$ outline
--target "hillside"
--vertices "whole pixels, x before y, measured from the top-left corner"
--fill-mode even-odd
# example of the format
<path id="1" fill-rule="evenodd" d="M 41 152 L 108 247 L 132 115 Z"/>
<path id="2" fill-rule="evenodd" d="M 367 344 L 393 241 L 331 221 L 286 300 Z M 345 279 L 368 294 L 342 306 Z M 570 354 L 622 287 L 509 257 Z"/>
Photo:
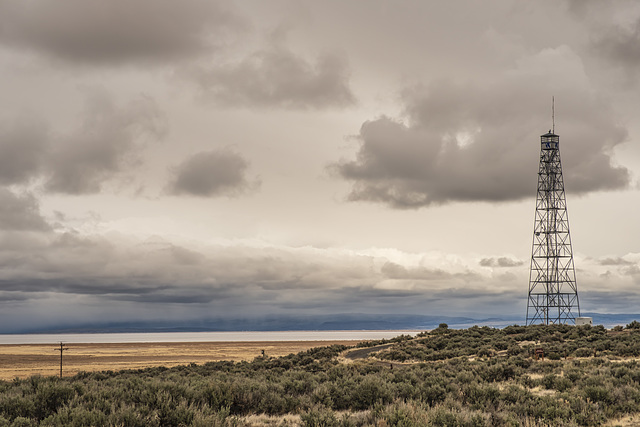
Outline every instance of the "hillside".
<path id="1" fill-rule="evenodd" d="M 251 362 L 218 362 L 166 368 L 79 374 L 72 378 L 39 377 L 0 383 L 0 425 L 22 426 L 41 425 L 67 426 L 110 425 L 143 426 L 244 426 L 255 425 L 292 426 L 397 426 L 430 425 L 444 426 L 537 425 L 632 425 L 640 419 L 640 324 L 633 322 L 625 328 L 555 326 L 509 327 L 502 329 L 475 327 L 464 330 L 449 329 L 444 324 L 432 331 L 415 337 L 401 336 L 392 340 L 361 343 L 356 349 L 342 346 L 320 347 L 278 358 L 260 357 Z M 536 349 L 542 349 L 545 357 L 536 359 Z"/>

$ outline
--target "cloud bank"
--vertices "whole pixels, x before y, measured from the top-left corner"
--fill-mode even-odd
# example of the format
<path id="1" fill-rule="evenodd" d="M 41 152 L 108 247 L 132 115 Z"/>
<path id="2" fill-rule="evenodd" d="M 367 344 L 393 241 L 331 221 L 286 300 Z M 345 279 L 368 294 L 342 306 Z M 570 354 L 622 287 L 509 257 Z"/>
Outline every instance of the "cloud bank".
<path id="1" fill-rule="evenodd" d="M 392 313 L 445 315 L 455 313 L 495 316 L 499 306 L 501 315 L 510 316 L 524 312 L 528 267 L 510 257 L 489 255 L 478 259 L 440 253 L 410 254 L 394 251 L 392 258 L 377 250 L 355 251 L 263 245 L 247 242 L 222 242 L 215 244 L 176 243 L 156 237 L 139 240 L 117 235 L 82 235 L 72 230 L 51 231 L 42 220 L 31 198 L 1 193 L 2 201 L 15 204 L 14 214 L 0 211 L 0 222 L 6 230 L 0 232 L 3 249 L 0 253 L 0 301 L 3 332 L 17 331 L 17 325 L 34 328 L 66 324 L 71 318 L 63 311 L 92 310 L 91 319 L 97 322 L 117 318 L 122 322 L 139 320 L 252 318 L 268 315 L 308 315 L 338 313 Z M 623 263 L 578 258 L 582 311 L 632 310 L 639 301 L 633 290 L 640 284 L 640 256 L 629 253 Z M 59 307 L 60 311 L 41 308 L 45 302 Z M 629 296 L 620 301 L 620 292 L 628 292 Z M 83 313 L 84 323 L 89 314 Z"/>

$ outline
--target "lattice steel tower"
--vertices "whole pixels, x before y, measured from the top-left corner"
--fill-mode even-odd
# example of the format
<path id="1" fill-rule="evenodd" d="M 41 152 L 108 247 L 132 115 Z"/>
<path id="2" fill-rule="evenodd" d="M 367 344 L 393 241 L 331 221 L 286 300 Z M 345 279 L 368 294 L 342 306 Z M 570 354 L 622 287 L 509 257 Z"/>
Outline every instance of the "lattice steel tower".
<path id="1" fill-rule="evenodd" d="M 541 146 L 531 263 L 529 285 L 526 324 L 556 324 L 575 323 L 575 318 L 580 316 L 579 304 L 564 187 L 559 147 L 559 136 L 551 131 L 541 137 Z"/>

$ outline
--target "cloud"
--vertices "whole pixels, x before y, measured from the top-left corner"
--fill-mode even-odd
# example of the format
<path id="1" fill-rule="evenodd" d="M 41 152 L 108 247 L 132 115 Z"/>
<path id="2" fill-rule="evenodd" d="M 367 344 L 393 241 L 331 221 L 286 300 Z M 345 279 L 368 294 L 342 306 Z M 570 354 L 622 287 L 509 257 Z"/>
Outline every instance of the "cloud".
<path id="1" fill-rule="evenodd" d="M 0 230 L 5 231 L 45 231 L 50 229 L 49 225 L 40 214 L 39 205 L 35 197 L 28 193 L 16 194 L 5 188 L 0 188 Z"/>
<path id="2" fill-rule="evenodd" d="M 117 64 L 134 61 L 163 61 L 192 56 L 209 50 L 219 42 L 224 29 L 238 25 L 238 19 L 215 1 L 199 0 L 185 0 L 178 2 L 170 0 L 111 0 L 107 2 L 72 0 L 53 2 L 42 0 L 19 2 L 0 0 L 0 43 L 12 47 L 28 49 L 71 62 L 98 64 Z"/>
<path id="3" fill-rule="evenodd" d="M 45 124 L 35 117 L 24 117 L 11 124 L 0 126 L 0 184 L 4 185 L 19 184 L 26 184 L 42 171 L 47 149 L 48 132 Z"/>
<path id="4" fill-rule="evenodd" d="M 611 24 L 603 31 L 598 35 L 593 37 L 591 41 L 591 46 L 595 52 L 613 63 L 628 69 L 635 69 L 640 63 L 640 17 L 630 26 L 624 26 Z"/>
<path id="5" fill-rule="evenodd" d="M 239 243 L 201 246 L 180 245 L 157 239 L 139 242 L 131 239 L 119 239 L 111 233 L 109 239 L 99 235 L 83 236 L 70 230 L 66 232 L 48 232 L 45 238 L 24 242 L 21 247 L 4 245 L 5 250 L 0 253 L 0 289 L 24 306 L 19 316 L 23 317 L 37 308 L 42 316 L 42 300 L 82 301 L 82 307 L 94 306 L 108 312 L 127 306 L 127 319 L 135 318 L 144 308 L 154 307 L 155 318 L 168 311 L 183 317 L 236 316 L 240 313 L 248 313 L 252 316 L 271 314 L 321 314 L 352 311 L 354 301 L 359 301 L 358 311 L 369 312 L 382 309 L 390 313 L 402 306 L 421 313 L 434 291 L 446 289 L 451 278 L 460 286 L 484 286 L 483 272 L 460 276 L 457 269 L 445 270 L 436 262 L 418 266 L 391 264 L 388 259 L 335 249 L 277 247 Z M 391 280 L 391 267 L 403 274 Z M 472 271 L 464 266 L 460 270 Z M 432 279 L 429 272 L 436 272 Z"/>
<path id="6" fill-rule="evenodd" d="M 574 15 L 580 18 L 584 18 L 588 13 L 594 6 L 601 6 L 602 4 L 596 0 L 567 0 L 568 10 Z"/>
<path id="7" fill-rule="evenodd" d="M 322 55 L 313 60 L 309 60 L 281 46 L 271 46 L 238 61 L 209 67 L 195 67 L 188 72 L 188 76 L 195 81 L 202 92 L 204 98 L 220 105 L 263 108 L 268 107 L 278 107 L 288 109 L 316 109 L 332 107 L 344 107 L 354 103 L 355 99 L 349 87 L 349 76 L 346 60 L 338 55 Z"/>
<path id="8" fill-rule="evenodd" d="M 640 265 L 638 264 L 633 264 L 629 266 L 622 269 L 621 270 L 621 271 L 623 275 L 627 275 L 637 279 L 640 279 Z"/>
<path id="9" fill-rule="evenodd" d="M 618 266 L 633 265 L 634 263 L 635 262 L 628 261 L 623 258 L 619 257 L 609 257 L 607 258 L 599 259 L 598 262 L 600 265 L 607 266 Z"/>
<path id="10" fill-rule="evenodd" d="M 124 105 L 117 105 L 103 92 L 95 91 L 87 96 L 85 109 L 82 114 L 82 122 L 77 129 L 56 134 L 50 131 L 48 125 L 37 117 L 22 117 L 0 128 L 0 185 L 29 185 L 35 183 L 42 184 L 47 192 L 80 195 L 100 192 L 107 183 L 117 177 L 122 177 L 134 166 L 140 162 L 139 152 L 147 142 L 161 140 L 167 132 L 167 120 L 152 98 L 142 96 Z"/>
<path id="11" fill-rule="evenodd" d="M 569 5 L 569 10 L 580 23 L 588 37 L 585 42 L 584 58 L 589 64 L 589 73 L 594 79 L 598 79 L 599 84 L 622 96 L 617 98 L 618 102 L 624 101 L 625 95 L 636 88 L 638 83 L 638 67 L 640 63 L 640 14 L 636 4 L 632 2 L 615 2 L 605 3 L 595 0 L 570 0 Z"/>
<path id="12" fill-rule="evenodd" d="M 155 141 L 161 139 L 166 132 L 166 119 L 160 111 L 153 100 L 147 97 L 141 97 L 122 107 L 115 105 L 106 95 L 97 93 L 88 98 L 87 107 L 84 116 L 84 122 L 81 128 L 58 141 L 48 160 L 48 177 L 45 183 L 45 189 L 50 192 L 80 195 L 100 192 L 107 181 L 115 177 L 138 161 L 137 152 L 147 140 Z"/>
<path id="13" fill-rule="evenodd" d="M 533 197 L 539 156 L 539 138 L 550 126 L 550 97 L 555 94 L 558 130 L 561 140 L 565 186 L 568 192 L 584 194 L 595 191 L 625 188 L 629 184 L 630 174 L 626 168 L 615 163 L 611 153 L 613 148 L 626 140 L 626 130 L 619 125 L 608 103 L 591 88 L 580 59 L 567 46 L 546 50 L 522 59 L 517 67 L 490 81 L 459 83 L 444 79 L 426 86 L 407 89 L 402 96 L 405 114 L 403 121 L 384 116 L 364 123 L 358 136 L 359 148 L 355 159 L 336 162 L 328 168 L 340 178 L 354 182 L 348 200 L 382 203 L 394 208 L 409 209 L 454 202 L 501 202 Z"/>
<path id="14" fill-rule="evenodd" d="M 507 257 L 499 257 L 497 258 L 485 258 L 481 259 L 479 264 L 484 267 L 515 267 L 520 266 L 524 264 L 524 262 L 520 260 Z"/>
<path id="15" fill-rule="evenodd" d="M 330 248 L 272 246 L 239 241 L 208 245 L 173 242 L 157 238 L 141 241 L 111 233 L 103 235 L 82 235 L 72 230 L 64 231 L 43 230 L 35 239 L 13 239 L 5 232 L 0 234 L 3 251 L 0 251 L 0 301 L 15 301 L 14 309 L 0 313 L 0 321 L 13 316 L 11 325 L 33 323 L 39 317 L 39 327 L 69 320 L 64 314 L 56 314 L 57 308 L 77 306 L 87 313 L 78 315 L 77 322 L 86 323 L 100 318 L 123 321 L 146 319 L 157 320 L 178 319 L 237 318 L 240 313 L 248 316 L 344 313 L 353 311 L 354 306 L 362 313 L 466 314 L 475 313 L 495 314 L 496 303 L 504 307 L 521 307 L 526 298 L 527 269 L 513 269 L 509 275 L 494 275 L 471 258 L 467 260 L 446 254 L 406 254 L 393 251 L 397 256 L 406 257 L 406 262 L 395 261 L 384 255 Z M 576 260 L 583 268 L 579 275 L 581 301 L 596 291 L 603 292 L 603 298 L 581 308 L 590 309 L 595 303 L 604 308 L 616 305 L 617 292 L 632 292 L 637 287 L 638 269 L 613 271 L 605 279 L 600 273 L 604 268 L 597 260 Z M 504 314 L 518 314 L 519 309 Z M 38 229 L 32 225 L 23 228 Z"/>
<path id="16" fill-rule="evenodd" d="M 381 273 L 386 277 L 391 279 L 408 280 L 436 280 L 451 279 L 454 275 L 439 269 L 429 269 L 422 267 L 418 267 L 408 268 L 393 262 L 386 262 L 381 269 Z"/>
<path id="17" fill-rule="evenodd" d="M 249 164 L 241 155 L 229 149 L 222 149 L 197 153 L 186 159 L 174 169 L 174 176 L 168 187 L 168 193 L 175 195 L 186 195 L 202 197 L 234 196 L 257 189 L 261 183 L 257 180 L 250 183 L 246 175 Z"/>

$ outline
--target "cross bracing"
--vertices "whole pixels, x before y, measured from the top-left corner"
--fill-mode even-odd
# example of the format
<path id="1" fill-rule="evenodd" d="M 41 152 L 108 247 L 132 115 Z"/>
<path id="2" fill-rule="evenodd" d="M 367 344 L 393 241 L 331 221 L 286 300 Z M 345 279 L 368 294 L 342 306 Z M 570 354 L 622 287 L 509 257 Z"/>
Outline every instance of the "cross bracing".
<path id="1" fill-rule="evenodd" d="M 559 148 L 559 136 L 550 132 L 541 136 L 541 147 L 534 226 L 533 241 L 529 285 L 526 324 L 552 324 L 575 323 L 575 318 L 580 316 L 579 305 L 565 194 Z"/>

